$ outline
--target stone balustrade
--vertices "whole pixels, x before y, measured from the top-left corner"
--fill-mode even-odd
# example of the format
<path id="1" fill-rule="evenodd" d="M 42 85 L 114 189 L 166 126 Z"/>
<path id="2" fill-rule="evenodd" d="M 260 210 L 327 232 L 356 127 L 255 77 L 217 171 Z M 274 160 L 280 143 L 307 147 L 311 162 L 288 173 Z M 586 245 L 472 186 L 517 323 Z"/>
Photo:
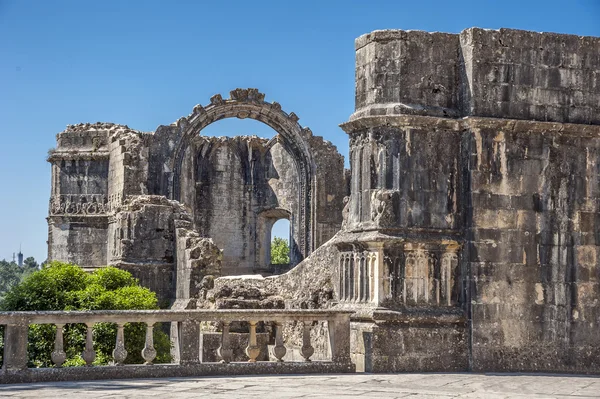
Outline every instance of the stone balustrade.
<path id="1" fill-rule="evenodd" d="M 377 279 L 377 275 L 376 271 L 378 259 L 378 252 L 363 251 L 361 252 L 344 252 L 340 254 L 339 275 L 340 286 L 339 287 L 339 293 L 340 301 L 345 302 L 372 303 L 376 303 Z"/>
<path id="2" fill-rule="evenodd" d="M 338 292 L 341 304 L 350 305 L 391 306 L 389 305 L 451 307 L 457 304 L 460 289 L 456 283 L 459 277 L 458 263 L 458 246 L 437 245 L 427 249 L 420 248 L 416 249 L 400 247 L 393 251 L 387 253 L 381 248 L 375 247 L 371 249 L 340 252 L 337 272 Z"/>
<path id="3" fill-rule="evenodd" d="M 356 369 L 350 359 L 350 316 L 353 311 L 335 310 L 141 310 L 137 311 L 54 311 L 32 312 L 0 312 L 0 325 L 5 326 L 3 366 L 0 375 L 0 383 L 121 378 L 144 378 L 159 377 L 234 374 L 246 374 L 352 372 Z M 27 368 L 28 327 L 33 324 L 52 324 L 56 326 L 54 349 L 51 356 L 54 368 Z M 92 367 L 95 357 L 93 337 L 93 325 L 103 322 L 116 323 L 117 335 L 113 353 L 114 365 Z M 63 337 L 64 325 L 76 323 L 87 325 L 86 342 L 82 357 L 88 367 L 62 367 L 66 359 Z M 201 362 L 199 354 L 200 331 L 199 322 L 218 322 L 222 328 L 220 346 L 217 352 L 221 359 L 221 363 Z M 144 365 L 123 365 L 127 354 L 125 347 L 124 325 L 133 322 L 146 324 L 145 345 L 141 354 L 145 361 Z M 156 354 L 153 341 L 153 329 L 156 323 L 171 322 L 171 338 L 178 354 L 176 363 L 153 365 Z M 300 351 L 304 362 L 283 362 L 287 350 L 284 344 L 283 325 L 292 322 L 302 322 L 302 344 Z M 231 322 L 249 322 L 249 341 L 246 351 L 249 360 L 245 362 L 232 362 L 233 351 L 230 345 L 230 326 Z M 315 350 L 311 343 L 311 329 L 315 321 L 326 321 L 329 344 L 327 352 L 329 360 L 319 361 L 310 361 Z M 270 322 L 275 326 L 272 354 L 273 361 L 256 361 L 261 349 L 257 344 L 256 326 L 260 322 Z"/>

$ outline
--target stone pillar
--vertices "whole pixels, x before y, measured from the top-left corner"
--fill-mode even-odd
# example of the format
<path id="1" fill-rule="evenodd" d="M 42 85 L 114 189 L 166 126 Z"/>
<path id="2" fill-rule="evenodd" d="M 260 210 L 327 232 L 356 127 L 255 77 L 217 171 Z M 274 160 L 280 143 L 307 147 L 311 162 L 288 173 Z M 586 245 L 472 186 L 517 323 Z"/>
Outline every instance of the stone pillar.
<path id="1" fill-rule="evenodd" d="M 332 361 L 343 363 L 351 363 L 350 354 L 350 314 L 340 314 L 334 319 L 328 322 L 329 335 Z"/>
<path id="2" fill-rule="evenodd" d="M 28 324 L 7 324 L 5 328 L 4 345 L 3 370 L 8 371 L 19 370 L 27 368 L 28 354 L 27 356 L 28 334 Z"/>
<path id="3" fill-rule="evenodd" d="M 179 360 L 180 364 L 200 363 L 200 327 L 198 322 L 194 321 L 187 321 L 179 323 Z"/>

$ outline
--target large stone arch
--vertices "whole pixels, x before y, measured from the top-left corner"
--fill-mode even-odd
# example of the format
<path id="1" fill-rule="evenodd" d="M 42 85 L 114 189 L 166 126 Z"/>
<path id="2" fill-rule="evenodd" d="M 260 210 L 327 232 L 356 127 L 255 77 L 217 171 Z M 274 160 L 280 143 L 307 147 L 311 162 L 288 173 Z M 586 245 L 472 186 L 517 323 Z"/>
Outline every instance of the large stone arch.
<path id="1" fill-rule="evenodd" d="M 298 233 L 298 240 L 297 244 L 303 258 L 307 256 L 314 250 L 315 206 L 313 199 L 315 195 L 315 164 L 309 149 L 308 139 L 313 135 L 310 129 L 302 127 L 298 122 L 298 117 L 294 112 L 287 113 L 281 109 L 281 105 L 276 102 L 269 103 L 264 100 L 265 96 L 256 89 L 238 89 L 230 91 L 230 99 L 223 99 L 220 94 L 213 95 L 208 106 L 196 105 L 191 115 L 179 119 L 176 124 L 180 133 L 180 138 L 174 145 L 173 157 L 169 161 L 168 169 L 172 171 L 172 186 L 169 191 L 173 200 L 180 200 L 182 166 L 184 154 L 194 137 L 199 134 L 207 126 L 217 121 L 228 118 L 237 118 L 241 119 L 250 118 L 264 123 L 270 127 L 278 133 L 278 139 L 287 151 L 291 154 L 298 172 L 299 180 L 299 208 L 294 212 L 299 219 L 299 225 L 301 229 Z"/>

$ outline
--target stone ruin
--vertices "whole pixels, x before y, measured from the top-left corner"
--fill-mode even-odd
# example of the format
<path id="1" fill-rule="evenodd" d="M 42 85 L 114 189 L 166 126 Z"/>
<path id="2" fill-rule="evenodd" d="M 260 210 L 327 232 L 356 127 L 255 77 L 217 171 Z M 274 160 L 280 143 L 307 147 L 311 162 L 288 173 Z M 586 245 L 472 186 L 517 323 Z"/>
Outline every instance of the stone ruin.
<path id="1" fill-rule="evenodd" d="M 278 219 L 289 219 L 290 225 L 290 268 L 296 265 L 333 236 L 341 228 L 343 203 L 347 188 L 343 159 L 334 146 L 299 125 L 297 114 L 284 112 L 279 104 L 264 102 L 265 95 L 254 89 L 235 89 L 227 100 L 218 95 L 213 96 L 207 106 L 196 105 L 191 114 L 168 126 L 159 126 L 154 133 L 140 132 L 121 125 L 105 123 L 71 125 L 57 136 L 57 146 L 48 159 L 52 166 L 52 189 L 49 214 L 49 258 L 72 262 L 89 269 L 112 265 L 128 270 L 166 301 L 190 297 L 187 293 L 196 293 L 205 275 L 238 275 L 276 272 L 270 262 L 271 228 Z M 270 140 L 253 137 L 211 138 L 198 135 L 203 128 L 216 121 L 230 117 L 250 118 L 264 122 L 278 133 Z M 210 259 L 216 248 L 224 250 L 218 265 L 203 261 L 206 253 Z"/>
<path id="2" fill-rule="evenodd" d="M 111 264 L 131 271 L 164 299 L 187 306 L 218 308 L 346 308 L 355 311 L 351 325 L 351 351 L 358 370 L 381 372 L 414 371 L 531 371 L 600 373 L 600 38 L 501 29 L 497 31 L 474 28 L 455 34 L 393 30 L 372 32 L 356 39 L 356 110 L 341 128 L 350 136 L 350 177 L 336 148 L 299 125 L 297 115 L 283 112 L 279 104 L 265 102 L 263 94 L 254 89 L 232 91 L 229 100 L 216 95 L 207 106 L 196 106 L 191 115 L 147 134 L 123 126 L 99 123 L 70 126 L 57 136 L 58 145 L 48 158 L 52 165 L 52 190 L 49 219 L 49 258 L 73 262 L 89 268 Z M 269 227 L 280 217 L 291 220 L 292 270 L 268 277 L 240 276 L 257 271 L 273 274 L 268 265 Z M 197 135 L 206 125 L 227 117 L 252 118 L 266 123 L 279 133 L 270 141 L 254 137 L 208 138 Z"/>

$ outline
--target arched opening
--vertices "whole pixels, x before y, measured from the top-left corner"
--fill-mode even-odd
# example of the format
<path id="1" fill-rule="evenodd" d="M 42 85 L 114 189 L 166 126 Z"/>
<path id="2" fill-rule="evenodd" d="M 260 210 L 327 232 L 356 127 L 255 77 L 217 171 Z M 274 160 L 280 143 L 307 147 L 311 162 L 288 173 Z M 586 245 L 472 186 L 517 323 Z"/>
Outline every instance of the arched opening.
<path id="1" fill-rule="evenodd" d="M 278 208 L 267 210 L 259 214 L 257 226 L 257 262 L 253 271 L 265 275 L 279 274 L 288 271 L 294 264 L 294 260 L 298 255 L 298 249 L 295 237 L 295 230 L 293 222 L 291 218 L 292 214 L 286 210 Z M 285 242 L 285 246 L 281 245 Z M 275 253 L 277 255 L 274 260 Z"/>
<path id="2" fill-rule="evenodd" d="M 290 216 L 297 211 L 299 195 L 299 171 L 292 155 L 281 142 L 278 132 L 260 121 L 234 118 L 220 120 L 209 125 L 191 140 L 183 160 L 180 190 L 182 202 L 192 210 L 195 229 L 210 237 L 223 252 L 222 266 L 225 274 L 231 275 L 235 274 L 260 273 L 265 275 L 276 274 L 289 269 L 291 258 L 298 259 L 297 250 L 293 257 L 290 252 L 291 232 L 301 231 L 300 226 L 290 227 Z M 272 231 L 278 236 L 276 252 L 281 255 L 272 266 L 272 242 L 275 237 Z"/>
<path id="3" fill-rule="evenodd" d="M 168 196 L 181 202 L 191 210 L 195 228 L 202 234 L 213 238 L 219 247 L 232 243 L 239 243 L 223 252 L 223 273 L 227 275 L 247 273 L 270 266 L 270 229 L 277 220 L 284 218 L 290 221 L 290 266 L 296 265 L 312 251 L 314 166 L 308 142 L 313 133 L 298 124 L 298 117 L 293 113 L 283 112 L 279 103 L 265 103 L 263 94 L 254 89 L 235 89 L 227 101 L 219 95 L 213 96 L 209 105 L 205 107 L 197 105 L 190 116 L 179 119 L 164 136 L 164 148 L 173 148 L 172 155 L 162 169 L 172 184 Z M 251 132 L 239 131 L 240 124 L 250 122 Z M 234 186 L 241 188 L 234 193 L 230 188 Z M 263 140 L 253 135 L 272 138 Z M 279 217 L 271 212 L 284 212 Z M 175 142 L 168 140 L 177 135 Z M 269 235 L 268 243 L 264 238 Z"/>

